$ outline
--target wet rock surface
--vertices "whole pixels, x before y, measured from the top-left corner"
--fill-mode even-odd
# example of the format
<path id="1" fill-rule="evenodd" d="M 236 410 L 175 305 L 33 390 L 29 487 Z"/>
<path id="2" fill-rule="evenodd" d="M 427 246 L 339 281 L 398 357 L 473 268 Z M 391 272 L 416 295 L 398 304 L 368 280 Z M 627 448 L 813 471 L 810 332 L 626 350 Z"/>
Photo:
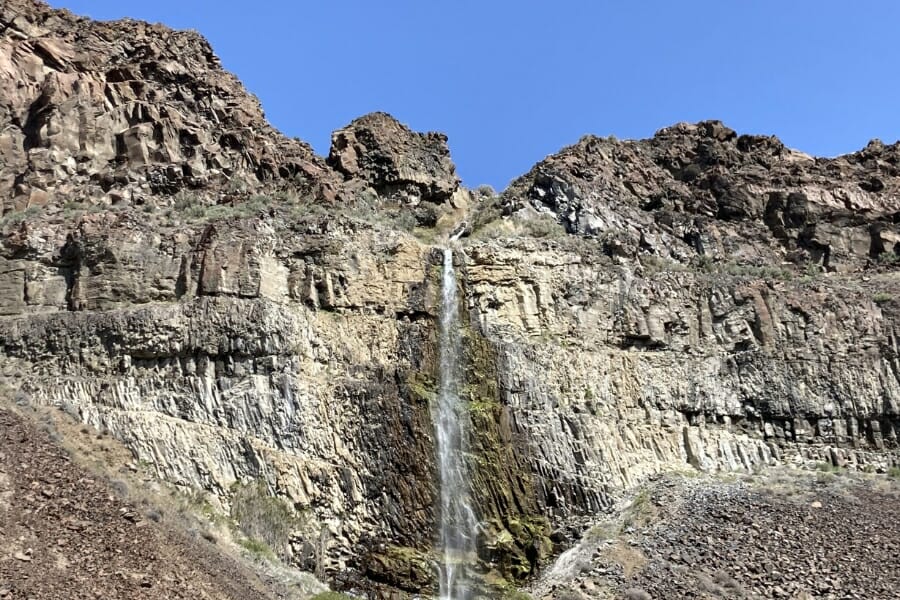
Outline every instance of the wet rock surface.
<path id="1" fill-rule="evenodd" d="M 455 248 L 465 349 L 465 397 L 474 422 L 469 464 L 480 521 L 480 565 L 500 590 L 532 578 L 578 538 L 568 523 L 614 510 L 625 492 L 666 471 L 749 472 L 769 466 L 824 464 L 883 473 L 898 465 L 900 402 L 897 332 L 900 273 L 897 268 L 898 146 L 874 142 L 851 156 L 820 160 L 786 148 L 774 137 L 739 135 L 718 122 L 676 125 L 638 142 L 587 137 L 541 162 L 499 196 L 462 189 L 442 134 L 415 132 L 383 112 L 365 116 L 337 131 L 327 160 L 268 126 L 256 100 L 226 71 L 200 35 L 132 21 L 97 23 L 27 0 L 11 0 L 0 7 L 0 232 L 0 376 L 8 387 L 42 405 L 63 406 L 85 423 L 108 430 L 167 481 L 207 490 L 225 503 L 234 484 L 259 481 L 309 523 L 294 536 L 292 560 L 345 588 L 390 598 L 433 590 L 436 479 L 430 411 L 435 392 L 440 247 L 454 230 L 466 232 Z"/>

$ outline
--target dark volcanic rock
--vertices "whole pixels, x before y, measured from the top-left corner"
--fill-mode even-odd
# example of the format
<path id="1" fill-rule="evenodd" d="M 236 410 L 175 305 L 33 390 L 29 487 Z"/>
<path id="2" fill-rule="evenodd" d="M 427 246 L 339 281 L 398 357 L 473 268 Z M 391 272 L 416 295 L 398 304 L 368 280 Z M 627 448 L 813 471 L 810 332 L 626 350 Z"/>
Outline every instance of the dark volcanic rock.
<path id="1" fill-rule="evenodd" d="M 777 493 L 737 485 L 711 486 L 688 492 L 678 505 L 641 543 L 651 562 L 634 578 L 637 584 L 653 593 L 654 598 L 684 597 L 693 592 L 700 598 L 897 598 L 900 593 L 900 540 L 897 485 L 873 486 L 873 481 L 842 481 L 840 476 L 811 485 L 800 479 L 776 487 Z"/>
<path id="2" fill-rule="evenodd" d="M 682 262 L 697 254 L 771 264 L 786 261 L 840 271 L 856 270 L 885 253 L 894 256 L 900 233 L 894 218 L 900 209 L 900 144 L 887 146 L 875 140 L 860 152 L 832 159 L 815 158 L 785 147 L 775 136 L 739 135 L 716 120 L 695 124 L 680 124 L 661 130 L 650 140 L 624 141 L 587 136 L 540 163 L 503 193 L 507 213 L 527 205 L 556 214 L 570 232 L 601 238 L 615 238 L 618 255 L 653 254 Z"/>
<path id="3" fill-rule="evenodd" d="M 414 204 L 421 200 L 434 203 L 448 202 L 459 188 L 460 182 L 450 157 L 446 135 L 437 132 L 415 133 L 387 113 L 371 113 L 355 120 L 346 127 L 333 133 L 328 163 L 347 177 L 364 180 L 380 194 L 386 196 L 396 196 L 406 202 Z"/>
<path id="4" fill-rule="evenodd" d="M 0 9 L 0 123 L 0 199 L 6 211 L 72 201 L 91 204 L 152 203 L 150 198 L 187 189 L 201 191 L 225 188 L 259 191 L 282 181 L 322 195 L 332 174 L 306 143 L 286 138 L 266 122 L 258 100 L 246 91 L 235 77 L 225 71 L 209 45 L 199 34 L 131 20 L 97 22 L 29 0 L 9 0 Z"/>
<path id="5" fill-rule="evenodd" d="M 0 406 L 0 559 L 0 599 L 50 599 L 139 598 L 149 600 L 178 598 L 269 599 L 277 596 L 240 563 L 221 554 L 211 542 L 176 530 L 156 512 L 154 518 L 143 518 L 151 509 L 137 507 L 131 499 L 122 498 L 112 485 L 76 464 L 70 453 L 56 445 L 46 423 L 39 428 L 28 419 Z"/>
<path id="6" fill-rule="evenodd" d="M 896 481 L 876 475 L 861 476 L 843 472 L 808 474 L 784 469 L 731 482 L 707 478 L 697 480 L 666 476 L 646 487 L 618 519 L 593 529 L 564 565 L 576 566 L 563 578 L 559 569 L 536 587 L 536 597 L 557 600 L 582 600 L 597 597 L 633 600 L 642 599 L 694 598 L 704 600 L 783 598 L 796 600 L 827 599 L 897 598 L 900 587 L 898 499 L 900 487 Z"/>

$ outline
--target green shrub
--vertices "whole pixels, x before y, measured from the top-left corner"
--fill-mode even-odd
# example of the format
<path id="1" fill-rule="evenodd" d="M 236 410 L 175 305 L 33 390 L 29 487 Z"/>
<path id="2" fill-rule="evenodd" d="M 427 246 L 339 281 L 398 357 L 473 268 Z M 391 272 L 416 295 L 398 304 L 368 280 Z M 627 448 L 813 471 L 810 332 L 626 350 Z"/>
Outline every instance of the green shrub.
<path id="1" fill-rule="evenodd" d="M 325 591 L 314 596 L 309 600 L 354 600 L 352 596 L 332 591 Z"/>
<path id="2" fill-rule="evenodd" d="M 642 254 L 640 257 L 640 262 L 644 270 L 645 276 L 651 276 L 665 272 L 683 272 L 689 269 L 687 266 L 677 261 L 650 254 Z"/>
<path id="3" fill-rule="evenodd" d="M 496 222 L 502 218 L 502 210 L 499 197 L 492 194 L 488 196 L 484 196 L 471 213 L 470 220 L 470 235 L 474 237 L 492 237 L 486 234 L 489 225 Z"/>
<path id="4" fill-rule="evenodd" d="M 473 195 L 479 200 L 483 202 L 491 200 L 497 197 L 497 193 L 491 185 L 484 184 L 477 186 L 473 192 Z"/>
<path id="5" fill-rule="evenodd" d="M 181 190 L 174 197 L 174 201 L 173 206 L 175 210 L 182 213 L 192 209 L 201 203 L 199 197 L 195 194 Z"/>
<path id="6" fill-rule="evenodd" d="M 535 218 L 522 221 L 522 226 L 526 235 L 538 238 L 558 238 L 566 235 L 566 231 L 557 218 L 547 215 L 542 214 Z"/>
<path id="7" fill-rule="evenodd" d="M 883 304 L 892 301 L 892 294 L 885 292 L 878 292 L 873 295 L 873 301 L 877 304 Z"/>
<path id="8" fill-rule="evenodd" d="M 252 538 L 244 538 L 238 541 L 239 545 L 256 557 L 270 560 L 276 558 L 274 553 L 270 547 L 265 542 Z"/>
<path id="9" fill-rule="evenodd" d="M 794 273 L 790 268 L 780 266 L 745 264 L 734 261 L 718 262 L 708 255 L 700 255 L 695 262 L 699 270 L 708 273 L 722 273 L 738 277 L 760 278 L 769 280 L 776 279 L 786 281 L 793 279 Z"/>
<path id="10" fill-rule="evenodd" d="M 35 216 L 40 213 L 42 209 L 36 206 L 32 206 L 23 210 L 11 211 L 0 217 L 0 227 L 14 226 L 28 218 Z"/>
<path id="11" fill-rule="evenodd" d="M 264 210 L 276 200 L 282 200 L 286 198 L 283 194 L 272 197 L 261 195 L 255 195 L 242 202 L 231 204 L 208 204 L 196 194 L 182 190 L 174 195 L 173 211 L 191 220 L 204 221 L 236 217 L 245 218 L 257 215 Z"/>
<path id="12" fill-rule="evenodd" d="M 832 464 L 831 462 L 821 462 L 816 464 L 816 470 L 823 472 L 830 473 L 838 473 L 842 472 L 842 468 Z"/>
<path id="13" fill-rule="evenodd" d="M 530 594 L 517 590 L 508 590 L 503 592 L 502 600 L 533 600 L 533 598 Z"/>
<path id="14" fill-rule="evenodd" d="M 715 262 L 713 258 L 708 255 L 704 254 L 698 256 L 697 262 L 699 269 L 702 271 L 710 273 L 715 270 Z"/>

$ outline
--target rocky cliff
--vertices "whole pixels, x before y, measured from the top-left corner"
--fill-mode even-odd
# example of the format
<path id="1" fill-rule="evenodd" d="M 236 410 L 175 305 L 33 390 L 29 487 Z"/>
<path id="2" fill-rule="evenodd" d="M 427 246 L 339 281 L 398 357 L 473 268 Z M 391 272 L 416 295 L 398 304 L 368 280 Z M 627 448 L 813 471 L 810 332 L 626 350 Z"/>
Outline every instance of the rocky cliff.
<path id="1" fill-rule="evenodd" d="M 429 405 L 435 390 L 440 247 L 458 221 L 470 223 L 456 253 L 464 308 L 467 397 L 474 427 L 469 463 L 483 538 L 478 541 L 486 583 L 500 587 L 529 578 L 579 533 L 580 518 L 604 511 L 625 491 L 658 472 L 755 470 L 769 464 L 823 461 L 881 471 L 897 463 L 900 398 L 897 358 L 900 147 L 873 142 L 855 155 L 820 160 L 786 148 L 773 137 L 740 136 L 717 121 L 670 127 L 648 140 L 623 142 L 589 136 L 538 164 L 499 196 L 461 188 L 443 134 L 418 134 L 383 113 L 369 114 L 335 133 L 328 160 L 270 128 L 259 107 L 198 35 L 132 21 L 97 23 L 26 0 L 12 0 L 0 8 L 0 200 L 3 210 L 0 256 L 0 370 L 7 386 L 34 402 L 60 406 L 119 438 L 163 479 L 212 491 L 226 508 L 236 482 L 258 481 L 308 518 L 293 537 L 291 561 L 345 587 L 387 596 L 432 589 L 436 481 Z"/>

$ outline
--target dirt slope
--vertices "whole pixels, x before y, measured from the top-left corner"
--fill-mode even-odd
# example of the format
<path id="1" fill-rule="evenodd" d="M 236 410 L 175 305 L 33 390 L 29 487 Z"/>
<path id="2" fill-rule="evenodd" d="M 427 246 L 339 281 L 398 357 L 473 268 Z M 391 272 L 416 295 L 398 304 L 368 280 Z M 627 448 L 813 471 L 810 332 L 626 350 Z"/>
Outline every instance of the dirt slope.
<path id="1" fill-rule="evenodd" d="M 119 498 L 110 485 L 78 465 L 41 429 L 27 419 L 0 407 L 0 597 L 5 600 L 22 599 L 172 599 L 181 598 L 224 599 L 273 598 L 257 577 L 220 553 L 212 543 L 202 538 L 192 539 L 164 523 L 148 519 L 143 509 Z"/>

